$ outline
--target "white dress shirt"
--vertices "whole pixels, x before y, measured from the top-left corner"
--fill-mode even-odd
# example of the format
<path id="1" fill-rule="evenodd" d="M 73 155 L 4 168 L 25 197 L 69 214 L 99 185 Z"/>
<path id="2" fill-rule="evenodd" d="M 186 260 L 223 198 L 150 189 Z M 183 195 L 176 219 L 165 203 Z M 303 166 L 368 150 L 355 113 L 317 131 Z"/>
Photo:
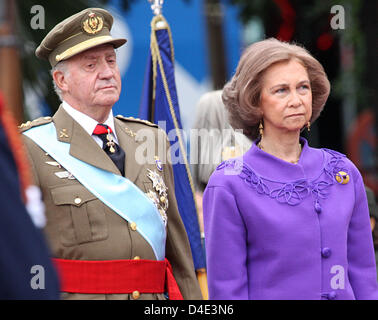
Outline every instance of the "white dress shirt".
<path id="1" fill-rule="evenodd" d="M 65 110 L 74 120 L 80 124 L 83 128 L 96 142 L 102 149 L 103 143 L 101 139 L 97 136 L 92 134 L 98 122 L 92 118 L 85 114 L 77 110 L 70 106 L 67 102 L 63 101 L 62 105 Z M 118 144 L 118 140 L 116 135 L 112 110 L 111 110 L 106 121 L 102 123 L 105 124 L 112 129 L 112 136 L 115 142 Z"/>

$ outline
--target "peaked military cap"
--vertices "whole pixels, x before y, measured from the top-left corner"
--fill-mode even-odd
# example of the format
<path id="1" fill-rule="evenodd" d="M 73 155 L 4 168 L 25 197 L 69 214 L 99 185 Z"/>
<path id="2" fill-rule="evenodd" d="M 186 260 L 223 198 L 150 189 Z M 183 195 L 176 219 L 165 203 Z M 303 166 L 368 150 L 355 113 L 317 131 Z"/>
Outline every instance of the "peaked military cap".
<path id="1" fill-rule="evenodd" d="M 121 46 L 128 40 L 121 38 L 113 38 L 110 33 L 113 22 L 113 16 L 107 11 L 100 8 L 88 8 L 67 18 L 55 26 L 46 36 L 36 50 L 35 54 L 39 58 L 48 60 L 53 68 L 59 62 L 67 59 L 75 55 L 93 47 L 104 44 L 113 44 L 116 49 Z"/>

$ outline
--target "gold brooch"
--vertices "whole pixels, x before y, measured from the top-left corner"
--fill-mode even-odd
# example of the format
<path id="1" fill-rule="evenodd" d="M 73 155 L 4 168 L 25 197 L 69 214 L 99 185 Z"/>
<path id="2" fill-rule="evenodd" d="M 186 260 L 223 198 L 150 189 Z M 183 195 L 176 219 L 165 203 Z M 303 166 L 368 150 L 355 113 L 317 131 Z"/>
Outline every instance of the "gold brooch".
<path id="1" fill-rule="evenodd" d="M 101 31 L 103 27 L 103 19 L 99 16 L 98 16 L 94 13 L 92 12 L 88 14 L 88 18 L 83 22 L 83 28 L 86 33 L 91 34 L 95 34 Z"/>
<path id="2" fill-rule="evenodd" d="M 335 178 L 338 183 L 342 184 L 346 184 L 348 183 L 350 179 L 349 175 L 345 172 L 344 171 L 340 171 L 336 174 Z"/>

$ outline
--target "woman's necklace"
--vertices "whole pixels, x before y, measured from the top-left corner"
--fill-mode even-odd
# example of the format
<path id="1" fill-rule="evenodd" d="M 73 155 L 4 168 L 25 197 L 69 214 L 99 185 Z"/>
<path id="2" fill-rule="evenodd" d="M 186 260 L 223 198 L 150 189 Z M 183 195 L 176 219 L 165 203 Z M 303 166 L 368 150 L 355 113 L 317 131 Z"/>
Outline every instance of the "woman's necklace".
<path id="1" fill-rule="evenodd" d="M 299 160 L 302 150 L 302 146 L 299 142 L 299 152 L 298 156 L 296 160 L 289 161 L 290 163 L 297 164 Z M 264 150 L 263 146 L 261 144 L 261 139 L 257 145 L 261 150 Z"/>

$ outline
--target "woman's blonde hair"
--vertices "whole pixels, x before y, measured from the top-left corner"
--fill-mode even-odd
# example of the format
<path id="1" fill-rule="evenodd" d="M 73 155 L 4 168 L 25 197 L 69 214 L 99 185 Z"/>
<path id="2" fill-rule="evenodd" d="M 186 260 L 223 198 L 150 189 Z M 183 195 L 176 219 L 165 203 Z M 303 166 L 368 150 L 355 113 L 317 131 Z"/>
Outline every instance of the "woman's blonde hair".
<path id="1" fill-rule="evenodd" d="M 258 124 L 262 117 L 262 113 L 259 107 L 262 84 L 262 78 L 266 70 L 275 63 L 296 59 L 303 64 L 307 71 L 311 85 L 312 95 L 312 115 L 310 120 L 312 124 L 319 116 L 325 104 L 330 92 L 330 84 L 326 74 L 321 64 L 305 49 L 299 45 L 282 42 L 274 38 L 264 40 L 254 43 L 245 49 L 242 55 L 234 75 L 230 81 L 224 86 L 222 97 L 224 103 L 228 111 L 230 124 L 236 129 L 243 129 L 244 134 L 251 139 L 255 140 L 258 136 Z"/>

